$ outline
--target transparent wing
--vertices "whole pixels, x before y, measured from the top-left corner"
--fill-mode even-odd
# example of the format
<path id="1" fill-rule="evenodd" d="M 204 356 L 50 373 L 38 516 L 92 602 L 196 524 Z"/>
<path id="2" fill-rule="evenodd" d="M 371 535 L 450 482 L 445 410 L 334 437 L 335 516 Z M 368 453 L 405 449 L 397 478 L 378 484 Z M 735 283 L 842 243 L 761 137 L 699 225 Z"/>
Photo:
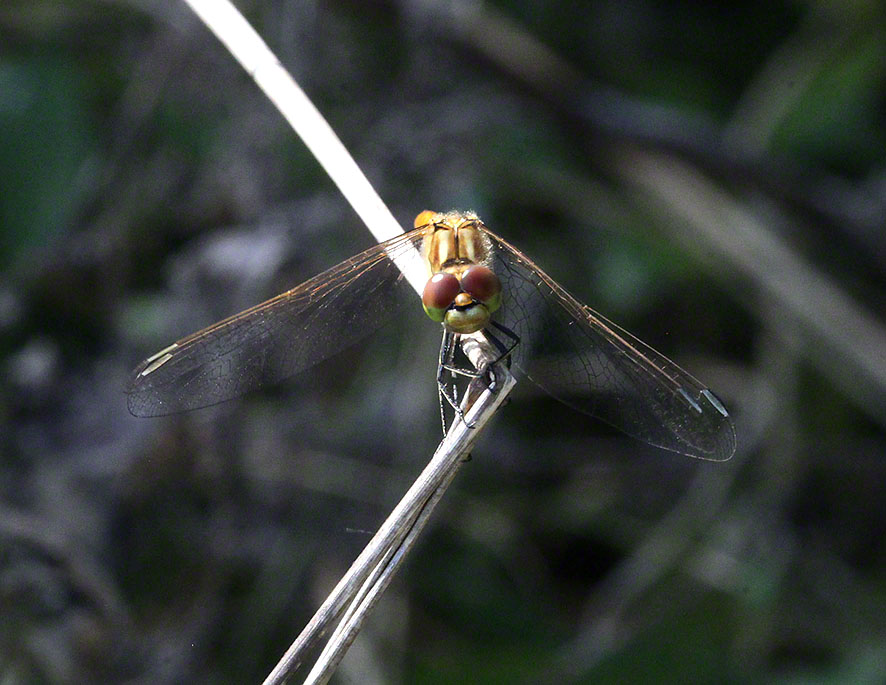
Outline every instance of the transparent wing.
<path id="1" fill-rule="evenodd" d="M 486 230 L 493 245 L 493 268 L 503 283 L 503 305 L 495 318 L 518 335 L 521 341 L 512 355 L 519 371 L 555 398 L 583 413 L 597 417 L 630 435 L 656 446 L 698 458 L 719 461 L 729 459 L 735 450 L 735 430 L 726 410 L 713 393 L 683 369 L 627 332 L 579 302 L 512 245 Z"/>
<path id="2" fill-rule="evenodd" d="M 420 228 L 372 247 L 309 280 L 295 288 L 183 339 L 147 359 L 134 371 L 127 389 L 129 410 L 135 416 L 159 416 L 216 404 L 289 377 L 350 346 L 373 331 L 409 301 L 416 302 L 417 296 L 392 260 L 420 243 L 427 228 Z"/>

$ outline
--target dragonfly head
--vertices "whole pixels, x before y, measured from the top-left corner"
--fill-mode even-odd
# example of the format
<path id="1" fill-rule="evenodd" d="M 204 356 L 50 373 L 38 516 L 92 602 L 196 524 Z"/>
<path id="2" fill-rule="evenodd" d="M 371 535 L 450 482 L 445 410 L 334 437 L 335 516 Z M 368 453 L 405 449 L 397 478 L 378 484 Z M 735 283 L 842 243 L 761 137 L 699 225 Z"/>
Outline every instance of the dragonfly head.
<path id="1" fill-rule="evenodd" d="M 488 322 L 492 314 L 501 306 L 501 283 L 493 271 L 486 266 L 475 264 L 462 271 L 460 280 L 456 275 L 445 271 L 435 274 L 426 284 L 422 297 L 423 306 L 427 315 L 433 320 L 440 323 L 453 332 L 467 334 L 481 330 Z"/>

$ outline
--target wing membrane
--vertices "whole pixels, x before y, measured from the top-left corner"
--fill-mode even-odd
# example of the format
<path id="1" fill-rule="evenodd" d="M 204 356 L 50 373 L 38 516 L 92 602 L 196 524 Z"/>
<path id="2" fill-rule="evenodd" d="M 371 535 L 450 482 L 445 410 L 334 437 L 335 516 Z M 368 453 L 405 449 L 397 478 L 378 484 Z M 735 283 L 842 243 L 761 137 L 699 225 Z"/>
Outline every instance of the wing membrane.
<path id="1" fill-rule="evenodd" d="M 656 446 L 698 458 L 719 461 L 728 459 L 735 450 L 734 426 L 725 409 L 713 393 L 683 369 L 626 331 L 579 302 L 522 253 L 505 241 L 486 230 L 494 246 L 494 269 L 503 282 L 503 305 L 498 320 L 513 330 L 522 340 L 514 352 L 514 361 L 527 377 L 555 398 L 583 413 L 597 417 L 630 435 Z"/>
<path id="2" fill-rule="evenodd" d="M 492 266 L 503 282 L 503 306 L 494 317 L 521 337 L 512 357 L 518 370 L 558 400 L 653 445 L 695 457 L 717 461 L 728 459 L 735 450 L 735 428 L 725 409 L 710 390 L 676 364 L 575 299 L 519 250 L 481 226 L 492 243 Z M 129 410 L 138 417 L 163 415 L 219 403 L 296 374 L 362 339 L 398 311 L 403 303 L 418 299 L 392 260 L 419 245 L 429 228 L 422 227 L 370 248 L 289 291 L 183 339 L 144 361 L 134 372 L 127 391 Z"/>
<path id="3" fill-rule="evenodd" d="M 420 228 L 374 246 L 307 281 L 299 286 L 181 340 L 146 360 L 134 371 L 127 389 L 129 411 L 136 416 L 159 416 L 216 404 L 289 377 L 348 347 L 369 334 L 399 310 L 402 304 L 418 298 L 391 259 L 420 243 L 426 229 Z"/>

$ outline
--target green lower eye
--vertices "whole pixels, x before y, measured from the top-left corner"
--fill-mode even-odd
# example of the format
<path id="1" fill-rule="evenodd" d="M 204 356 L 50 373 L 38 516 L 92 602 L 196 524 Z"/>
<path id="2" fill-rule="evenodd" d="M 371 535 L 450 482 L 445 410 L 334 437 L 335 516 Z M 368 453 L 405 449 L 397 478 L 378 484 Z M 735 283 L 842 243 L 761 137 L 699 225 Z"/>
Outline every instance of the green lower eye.
<path id="1" fill-rule="evenodd" d="M 423 305 L 424 310 L 428 317 L 432 320 L 441 324 L 444 320 L 447 309 L 443 308 L 443 309 L 428 307 L 427 305 Z"/>
<path id="2" fill-rule="evenodd" d="M 498 292 L 490 298 L 482 303 L 487 307 L 487 308 L 490 313 L 492 313 L 499 309 L 501 305 L 501 292 Z"/>
<path id="3" fill-rule="evenodd" d="M 484 304 L 478 303 L 472 305 L 463 309 L 459 308 L 450 309 L 446 311 L 444 325 L 450 330 L 456 333 L 467 334 L 481 330 L 488 322 L 490 317 L 490 313 L 488 309 Z"/>

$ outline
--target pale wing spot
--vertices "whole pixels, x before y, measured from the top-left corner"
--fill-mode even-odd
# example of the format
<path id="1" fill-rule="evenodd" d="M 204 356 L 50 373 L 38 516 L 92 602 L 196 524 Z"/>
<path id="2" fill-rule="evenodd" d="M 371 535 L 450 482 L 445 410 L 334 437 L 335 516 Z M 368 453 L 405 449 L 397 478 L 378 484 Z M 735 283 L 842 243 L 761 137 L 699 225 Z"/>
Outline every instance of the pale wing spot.
<path id="1" fill-rule="evenodd" d="M 725 407 L 717 397 L 708 389 L 703 389 L 701 393 L 719 413 L 725 417 L 729 416 L 728 412 Z"/>
<path id="2" fill-rule="evenodd" d="M 679 388 L 678 392 L 690 405 L 694 409 L 700 414 L 703 413 L 700 405 L 688 394 L 684 388 Z"/>
<path id="3" fill-rule="evenodd" d="M 145 362 L 148 365 L 140 372 L 140 376 L 146 376 L 159 368 L 171 359 L 173 355 L 170 353 L 174 350 L 179 347 L 178 343 L 174 343 L 148 358 Z"/>

